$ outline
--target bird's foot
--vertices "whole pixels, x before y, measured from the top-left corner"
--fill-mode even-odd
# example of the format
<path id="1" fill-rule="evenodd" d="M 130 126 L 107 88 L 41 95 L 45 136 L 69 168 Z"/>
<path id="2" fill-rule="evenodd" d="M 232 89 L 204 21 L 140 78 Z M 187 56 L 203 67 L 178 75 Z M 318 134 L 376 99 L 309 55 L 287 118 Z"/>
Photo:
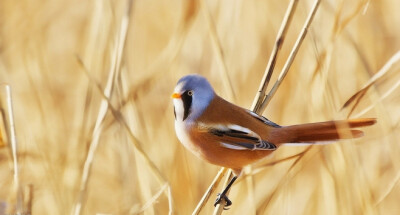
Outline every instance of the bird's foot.
<path id="1" fill-rule="evenodd" d="M 228 208 L 231 204 L 232 206 L 232 201 L 224 194 L 219 193 L 217 196 L 217 198 L 214 204 L 215 208 L 217 204 L 220 204 L 222 199 L 224 199 L 226 203 L 225 202 L 224 210 L 228 210 L 230 208 Z"/>

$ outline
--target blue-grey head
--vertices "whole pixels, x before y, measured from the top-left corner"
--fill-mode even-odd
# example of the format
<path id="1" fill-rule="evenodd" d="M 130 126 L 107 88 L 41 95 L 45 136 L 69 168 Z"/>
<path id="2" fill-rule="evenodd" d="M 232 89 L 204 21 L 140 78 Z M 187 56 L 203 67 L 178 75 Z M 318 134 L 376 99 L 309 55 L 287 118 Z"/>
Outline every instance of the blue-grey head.
<path id="1" fill-rule="evenodd" d="M 176 86 L 172 95 L 174 105 L 174 109 L 175 119 L 178 121 L 187 121 L 189 122 L 196 119 L 201 115 L 211 102 L 215 95 L 214 91 L 207 79 L 199 75 L 194 74 L 182 77 L 178 82 Z"/>

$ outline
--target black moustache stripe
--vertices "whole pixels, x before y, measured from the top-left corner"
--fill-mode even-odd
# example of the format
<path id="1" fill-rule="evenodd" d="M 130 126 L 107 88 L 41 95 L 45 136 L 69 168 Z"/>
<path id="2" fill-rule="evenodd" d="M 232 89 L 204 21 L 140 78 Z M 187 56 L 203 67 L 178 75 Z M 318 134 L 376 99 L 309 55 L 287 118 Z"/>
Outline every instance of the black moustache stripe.
<path id="1" fill-rule="evenodd" d="M 188 95 L 188 91 L 187 91 L 182 94 L 181 98 L 183 102 L 184 111 L 184 115 L 182 121 L 183 121 L 187 118 L 191 111 L 192 101 L 192 96 L 190 96 Z"/>
<path id="2" fill-rule="evenodd" d="M 175 121 L 176 119 L 176 113 L 175 106 L 173 107 L 174 115 Z"/>

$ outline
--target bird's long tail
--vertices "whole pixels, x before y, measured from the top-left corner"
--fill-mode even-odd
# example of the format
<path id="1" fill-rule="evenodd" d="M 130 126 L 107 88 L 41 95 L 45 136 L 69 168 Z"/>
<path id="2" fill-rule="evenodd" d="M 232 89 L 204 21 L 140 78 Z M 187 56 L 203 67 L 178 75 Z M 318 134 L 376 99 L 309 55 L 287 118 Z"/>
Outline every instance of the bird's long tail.
<path id="1" fill-rule="evenodd" d="M 348 139 L 360 137 L 364 135 L 363 131 L 354 129 L 355 128 L 363 127 L 372 125 L 376 123 L 376 118 L 364 118 L 360 119 L 356 119 L 333 121 L 329 121 L 288 126 L 277 128 L 273 135 L 276 143 L 310 143 L 324 141 L 329 141 L 341 139 Z"/>

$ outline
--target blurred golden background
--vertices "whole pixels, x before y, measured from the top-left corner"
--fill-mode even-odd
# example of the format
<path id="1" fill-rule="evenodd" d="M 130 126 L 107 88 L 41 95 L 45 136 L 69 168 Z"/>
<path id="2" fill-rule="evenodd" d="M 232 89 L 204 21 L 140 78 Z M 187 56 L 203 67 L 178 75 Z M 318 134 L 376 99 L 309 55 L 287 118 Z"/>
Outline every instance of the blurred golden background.
<path id="1" fill-rule="evenodd" d="M 18 151 L 21 198 L 13 185 L 13 162 L 9 144 L 0 143 L 0 214 L 16 211 L 18 199 L 22 198 L 24 211 L 34 214 L 72 214 L 82 202 L 80 214 L 168 214 L 173 206 L 172 214 L 191 214 L 220 168 L 200 160 L 184 149 L 175 136 L 172 104 L 170 96 L 177 81 L 181 76 L 197 72 L 208 78 L 219 95 L 243 107 L 250 108 L 265 70 L 275 39 L 289 2 L 276 0 L 262 1 L 203 1 L 161 0 L 133 1 L 132 5 L 127 1 L 89 0 L 60 0 L 28 1 L 0 0 L 0 83 L 11 85 Z M 395 0 L 370 1 L 358 0 L 354 1 L 322 1 L 305 39 L 286 78 L 264 113 L 271 120 L 282 125 L 358 117 L 377 117 L 377 125 L 363 129 L 367 133 L 363 138 L 318 146 L 282 147 L 271 156 L 253 166 L 234 186 L 230 194 L 233 205 L 225 214 L 400 214 L 400 149 L 399 145 L 400 117 L 400 73 L 397 53 L 400 49 L 400 2 Z M 271 80 L 276 80 L 314 2 L 306 0 L 299 2 Z M 353 111 L 349 108 L 341 109 L 347 100 L 368 83 L 393 56 L 397 57 L 387 71 L 371 85 Z M 212 214 L 216 191 L 200 214 Z M 103 100 L 103 90 L 111 105 L 105 113 L 108 103 Z M 86 160 L 91 168 L 84 176 Z M 292 159 L 273 163 L 294 155 Z"/>

